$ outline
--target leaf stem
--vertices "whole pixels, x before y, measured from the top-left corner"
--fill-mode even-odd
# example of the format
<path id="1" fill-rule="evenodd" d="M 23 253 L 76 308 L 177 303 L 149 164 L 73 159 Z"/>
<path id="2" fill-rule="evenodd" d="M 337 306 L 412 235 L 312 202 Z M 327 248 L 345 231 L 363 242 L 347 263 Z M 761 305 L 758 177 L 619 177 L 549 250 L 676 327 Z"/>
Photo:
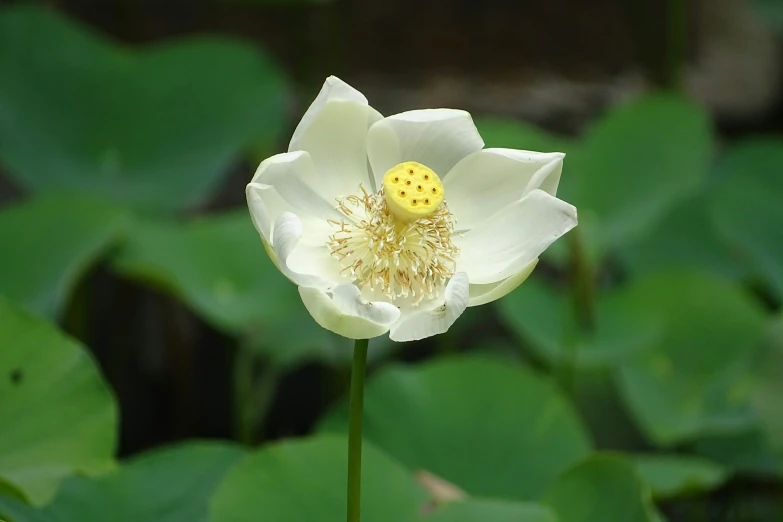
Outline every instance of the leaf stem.
<path id="1" fill-rule="evenodd" d="M 255 359 L 250 348 L 244 342 L 240 342 L 237 347 L 237 351 L 235 355 L 233 373 L 234 409 L 233 415 L 234 421 L 234 436 L 240 442 L 247 445 L 252 445 L 253 437 L 251 425 L 247 418 L 249 408 L 248 403 L 252 394 L 255 369 Z"/>
<path id="2" fill-rule="evenodd" d="M 580 339 L 582 335 L 593 330 L 595 325 L 595 277 L 594 270 L 585 245 L 583 236 L 578 229 L 574 229 L 567 236 L 571 252 L 571 284 L 573 308 L 579 330 L 564 340 L 563 349 L 563 357 L 560 367 L 560 381 L 562 388 L 572 395 L 575 395 L 575 387 L 576 369 L 578 365 Z"/>
<path id="3" fill-rule="evenodd" d="M 362 426 L 365 372 L 369 339 L 356 339 L 354 346 L 354 352 L 351 379 L 349 423 L 348 479 L 347 490 L 347 522 L 360 522 L 361 495 L 361 469 L 362 447 Z"/>
<path id="4" fill-rule="evenodd" d="M 273 362 L 263 362 L 252 346 L 247 342 L 240 342 L 234 363 L 234 406 L 235 436 L 238 441 L 249 446 L 256 444 L 274 399 L 281 376 L 280 370 Z"/>
<path id="5" fill-rule="evenodd" d="M 576 228 L 567 235 L 571 251 L 572 285 L 574 309 L 579 326 L 584 331 L 590 331 L 594 328 L 595 318 L 594 302 L 595 298 L 595 274 L 584 243 L 584 238 Z"/>

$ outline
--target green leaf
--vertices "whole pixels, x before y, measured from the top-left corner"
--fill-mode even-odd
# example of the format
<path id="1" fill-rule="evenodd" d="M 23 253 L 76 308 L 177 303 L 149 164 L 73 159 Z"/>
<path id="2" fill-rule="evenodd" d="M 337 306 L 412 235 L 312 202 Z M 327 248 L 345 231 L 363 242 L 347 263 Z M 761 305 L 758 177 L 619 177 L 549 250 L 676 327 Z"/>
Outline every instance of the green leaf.
<path id="1" fill-rule="evenodd" d="M 41 504 L 50 499 L 63 478 L 75 472 L 104 471 L 114 455 L 117 426 L 117 408 L 112 394 L 87 351 L 44 321 L 35 318 L 0 299 L 0 425 L 0 476 L 25 494 L 32 503 Z"/>
<path id="2" fill-rule="evenodd" d="M 623 365 L 619 373 L 619 382 L 630 411 L 653 442 L 666 446 L 707 434 L 737 432 L 747 428 L 752 421 L 749 402 L 753 386 L 751 363 L 762 338 L 765 324 L 763 314 L 757 305 L 737 287 L 723 280 L 702 273 L 690 271 L 676 271 L 647 276 L 633 283 L 626 296 L 626 308 L 629 313 L 658 320 L 664 325 L 664 332 L 653 348 L 642 353 Z"/>
<path id="3" fill-rule="evenodd" d="M 26 500 L 24 494 L 15 486 L 9 482 L 5 481 L 0 476 L 0 497 L 10 497 L 22 501 Z"/>
<path id="4" fill-rule="evenodd" d="M 0 273 L 0 294 L 20 303 L 34 312 L 56 318 L 62 313 L 70 295 L 80 278 L 112 244 L 123 228 L 127 217 L 125 212 L 113 206 L 77 197 L 43 196 L 0 209 L 0 243 L 3 247 L 2 262 L 3 269 Z"/>
<path id="5" fill-rule="evenodd" d="M 509 148 L 542 152 L 571 152 L 577 145 L 565 137 L 556 135 L 534 126 L 517 120 L 498 118 L 477 118 L 475 123 L 485 143 L 487 148 Z"/>
<path id="6" fill-rule="evenodd" d="M 554 515 L 547 507 L 540 504 L 513 502 L 498 500 L 476 499 L 468 499 L 468 500 L 450 503 L 422 516 L 420 520 L 431 522 L 556 522 Z"/>
<path id="7" fill-rule="evenodd" d="M 280 70 L 253 47 L 227 38 L 199 37 L 151 46 L 139 51 L 118 46 L 78 24 L 58 16 L 55 11 L 28 6 L 0 9 L 0 158 L 11 177 L 23 187 L 35 191 L 89 194 L 139 207 L 167 210 L 178 209 L 204 201 L 218 186 L 218 182 L 241 151 L 251 141 L 273 142 L 284 127 L 285 83 Z"/>
<path id="8" fill-rule="evenodd" d="M 126 464 L 114 474 L 96 479 L 74 478 L 67 481 L 53 503 L 45 508 L 44 512 L 60 519 L 84 522 L 136 522 L 142 520 L 153 520 L 157 522 L 209 522 L 208 501 L 227 472 L 245 453 L 237 446 L 220 443 L 202 443 L 185 444 L 143 455 Z"/>
<path id="9" fill-rule="evenodd" d="M 714 221 L 710 218 L 707 198 L 699 195 L 680 203 L 673 209 L 648 233 L 627 245 L 619 252 L 626 269 L 635 275 L 670 269 L 696 267 L 733 280 L 738 280 L 746 274 L 747 270 L 742 266 L 741 261 L 725 240 L 721 238 Z"/>
<path id="10" fill-rule="evenodd" d="M 614 375 L 616 370 L 612 368 L 592 369 L 579 369 L 572 377 L 562 369 L 555 369 L 570 384 L 572 399 L 581 417 L 589 429 L 597 448 L 610 448 L 615 451 L 633 451 L 646 445 L 646 440 L 627 413 L 627 408 L 622 399 Z"/>
<path id="11" fill-rule="evenodd" d="M 536 499 L 558 474 L 590 451 L 590 442 L 582 425 L 567 402 L 550 382 L 523 367 L 500 361 L 467 358 L 439 359 L 416 367 L 386 367 L 370 379 L 366 388 L 364 429 L 366 438 L 412 469 L 431 472 L 473 495 L 522 500 Z M 320 428 L 326 431 L 344 431 L 347 425 L 347 408 L 344 402 L 327 416 Z"/>
<path id="12" fill-rule="evenodd" d="M 556 514 L 558 522 L 605 522 L 609 521 L 636 522 L 654 522 L 658 519 L 649 498 L 649 493 L 639 478 L 633 466 L 620 456 L 599 454 L 591 457 L 573 467 L 561 475 L 544 496 L 544 502 L 550 506 Z"/>
<path id="13" fill-rule="evenodd" d="M 238 446 L 209 442 L 186 444 L 152 452 L 136 458 L 124 465 L 112 474 L 93 479 L 74 477 L 67 480 L 53 502 L 35 514 L 10 503 L 0 501 L 0 513 L 7 512 L 15 522 L 59 521 L 100 522 L 136 522 L 142 520 L 161 522 L 209 522 L 208 502 L 224 475 L 245 453 Z"/>
<path id="14" fill-rule="evenodd" d="M 330 361 L 343 354 L 348 355 L 349 350 L 344 340 L 319 327 L 311 318 L 302 304 L 295 285 L 280 273 L 269 258 L 245 209 L 199 219 L 186 224 L 163 220 L 139 222 L 133 227 L 122 249 L 114 260 L 114 268 L 121 274 L 157 285 L 180 299 L 211 324 L 232 334 L 251 335 L 253 347 L 267 354 L 283 367 L 310 357 Z"/>
<path id="15" fill-rule="evenodd" d="M 765 476 L 783 477 L 783 415 L 780 408 L 780 400 L 783 389 L 780 377 L 780 370 L 783 366 L 783 317 L 778 316 L 768 330 L 767 341 L 755 364 L 755 371 L 757 382 L 752 399 L 756 420 L 750 429 L 736 435 L 720 437 L 710 437 L 697 441 L 694 448 L 697 452 L 708 456 L 731 467 L 741 473 Z"/>
<path id="16" fill-rule="evenodd" d="M 196 219 L 187 224 L 166 220 L 148 220 L 135 223 L 121 249 L 113 260 L 113 267 L 120 273 L 157 285 L 179 297 L 212 324 L 229 332 L 242 332 L 269 322 L 283 320 L 295 312 L 299 299 L 296 287 L 279 272 L 268 256 L 246 210 L 238 210 L 233 212 Z"/>
<path id="17" fill-rule="evenodd" d="M 593 332 L 581 332 L 575 319 L 569 297 L 532 276 L 524 285 L 499 301 L 498 308 L 503 322 L 524 341 L 551 367 L 574 363 L 581 369 L 591 369 L 615 366 L 637 353 L 647 349 L 657 340 L 660 334 L 659 324 L 641 315 L 630 315 L 626 308 L 624 295 L 620 292 L 599 296 L 596 305 L 596 324 Z"/>
<path id="18" fill-rule="evenodd" d="M 783 478 L 783 452 L 774 450 L 766 434 L 759 425 L 755 425 L 741 433 L 719 436 L 710 436 L 699 439 L 692 445 L 695 452 L 729 467 L 736 472 L 751 475 L 776 478 Z"/>
<path id="19" fill-rule="evenodd" d="M 580 147 L 566 164 L 561 197 L 579 208 L 580 215 L 589 218 L 594 214 L 598 220 L 603 246 L 621 246 L 650 228 L 665 215 L 674 205 L 697 187 L 706 174 L 713 147 L 713 139 L 708 115 L 696 105 L 684 99 L 669 95 L 653 94 L 614 109 L 588 130 Z"/>
<path id="20" fill-rule="evenodd" d="M 280 522 L 300 522 L 304 521 L 341 522 L 345 520 L 345 489 L 347 470 L 347 439 L 340 437 L 323 436 L 315 438 L 278 443 L 263 448 L 243 460 L 230 471 L 211 501 L 211 522 L 254 522 L 261 520 Z M 369 444 L 365 444 L 363 450 L 362 475 L 362 518 L 376 522 L 397 522 L 414 519 L 417 511 L 427 500 L 425 492 L 417 485 L 408 471 Z"/>
<path id="21" fill-rule="evenodd" d="M 724 467 L 714 462 L 702 458 L 678 455 L 652 454 L 634 456 L 633 461 L 639 474 L 651 486 L 654 499 L 665 499 L 695 493 L 701 493 L 716 488 L 725 482 L 730 472 Z"/>
<path id="22" fill-rule="evenodd" d="M 0 492 L 0 517 L 0 521 L 5 522 L 69 522 L 56 519 L 44 514 L 27 504 L 15 498 L 4 495 Z"/>
<path id="23" fill-rule="evenodd" d="M 767 341 L 756 365 L 757 385 L 753 398 L 753 406 L 762 427 L 771 446 L 783 457 L 783 410 L 781 406 L 781 397 L 783 397 L 783 382 L 780 373 L 783 368 L 783 315 L 779 315 L 768 329 Z"/>
<path id="24" fill-rule="evenodd" d="M 779 204 L 783 196 L 783 139 L 754 139 L 738 144 L 726 152 L 720 162 L 718 172 L 721 182 L 716 188 L 713 204 L 713 213 L 720 229 L 732 243 L 747 256 L 753 268 L 771 284 L 779 298 L 783 298 L 783 229 L 780 225 L 783 221 L 783 207 Z"/>

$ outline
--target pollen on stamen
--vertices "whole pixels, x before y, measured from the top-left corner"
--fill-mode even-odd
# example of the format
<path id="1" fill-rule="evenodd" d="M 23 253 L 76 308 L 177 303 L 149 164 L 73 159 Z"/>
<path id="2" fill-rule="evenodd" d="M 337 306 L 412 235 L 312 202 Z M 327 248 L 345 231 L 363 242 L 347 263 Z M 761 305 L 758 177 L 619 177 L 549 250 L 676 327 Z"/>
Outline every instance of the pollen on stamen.
<path id="1" fill-rule="evenodd" d="M 351 195 L 338 200 L 336 208 L 351 218 L 340 221 L 328 221 L 336 230 L 329 238 L 328 244 L 333 256 L 341 263 L 343 276 L 349 277 L 359 286 L 380 292 L 389 298 L 410 297 L 416 305 L 426 298 L 436 297 L 438 287 L 444 286 L 454 273 L 455 261 L 460 252 L 451 241 L 455 221 L 444 202 L 429 215 L 410 222 L 402 222 L 389 210 L 383 189 L 374 194 L 367 192 L 362 186 L 360 194 Z"/>

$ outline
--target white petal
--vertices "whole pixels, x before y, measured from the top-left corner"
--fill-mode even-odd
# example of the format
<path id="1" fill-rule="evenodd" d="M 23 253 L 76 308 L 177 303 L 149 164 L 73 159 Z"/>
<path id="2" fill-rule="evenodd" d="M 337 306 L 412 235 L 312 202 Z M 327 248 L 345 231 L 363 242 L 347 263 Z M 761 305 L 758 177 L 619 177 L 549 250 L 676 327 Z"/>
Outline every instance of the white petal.
<path id="1" fill-rule="evenodd" d="M 455 215 L 457 230 L 469 230 L 501 208 L 505 207 L 535 189 L 540 189 L 554 196 L 560 179 L 564 154 L 560 153 L 542 153 L 508 149 L 486 149 L 474 153 L 460 161 L 448 174 L 444 180 L 446 200 L 450 210 Z"/>
<path id="2" fill-rule="evenodd" d="M 248 206 L 253 224 L 266 243 L 272 243 L 273 226 L 276 219 L 285 212 L 291 212 L 294 210 L 274 189 L 271 185 L 257 186 L 252 188 L 249 184 L 246 188 L 246 195 Z"/>
<path id="3" fill-rule="evenodd" d="M 314 162 L 316 167 L 311 176 L 302 179 L 327 201 L 333 202 L 335 198 L 355 193 L 359 190 L 360 183 L 370 190 L 374 186 L 368 169 L 367 152 L 367 138 L 369 126 L 383 118 L 376 110 L 369 106 L 365 97 L 359 92 L 335 77 L 330 77 L 315 100 L 305 114 L 296 129 L 289 146 L 289 151 L 308 151 Z"/>
<path id="4" fill-rule="evenodd" d="M 300 242 L 303 231 L 302 222 L 296 214 L 285 212 L 276 221 L 274 225 L 272 246 L 274 250 L 278 267 L 283 274 L 299 286 L 313 287 L 326 291 L 343 282 L 344 278 L 340 274 L 340 266 L 336 259 L 331 257 L 326 246 L 311 246 Z"/>
<path id="5" fill-rule="evenodd" d="M 253 188 L 261 188 L 267 185 L 273 186 L 278 194 L 297 212 L 326 219 L 340 217 L 341 213 L 336 210 L 335 201 L 326 199 L 316 191 L 306 182 L 318 175 L 311 155 L 303 150 L 295 152 L 283 153 L 271 157 L 263 161 L 257 169 L 248 187 Z"/>
<path id="6" fill-rule="evenodd" d="M 392 324 L 399 318 L 400 312 L 394 305 L 384 302 L 367 302 L 361 298 L 359 289 L 355 285 L 349 284 L 344 284 L 335 287 L 332 292 L 332 296 L 316 288 L 301 286 L 299 292 L 305 306 L 315 321 L 324 328 L 344 337 L 355 339 L 368 339 L 382 335 L 387 332 Z"/>
<path id="7" fill-rule="evenodd" d="M 369 129 L 368 154 L 376 182 L 376 186 L 380 186 L 383 175 L 392 167 L 404 161 L 414 161 L 424 164 L 441 177 L 445 176 L 461 159 L 482 148 L 484 144 L 468 112 L 450 109 L 431 109 L 410 111 L 388 117 L 376 123 Z"/>
<path id="8" fill-rule="evenodd" d="M 334 76 L 330 76 L 325 81 L 320 92 L 310 106 L 303 116 L 292 136 L 291 143 L 297 142 L 301 138 L 305 131 L 316 118 L 327 101 L 332 100 L 352 101 L 364 105 L 368 105 L 368 101 L 362 93 L 340 79 Z M 289 150 L 298 150 L 290 146 Z"/>
<path id="9" fill-rule="evenodd" d="M 430 308 L 403 314 L 400 318 L 391 328 L 390 339 L 399 342 L 418 340 L 446 332 L 449 328 L 466 309 L 469 297 L 469 285 L 468 276 L 464 273 L 459 272 L 453 276 L 446 287 L 443 301 L 436 303 Z"/>
<path id="10" fill-rule="evenodd" d="M 577 225 L 577 208 L 538 189 L 531 192 L 518 201 L 504 208 L 468 232 L 454 235 L 453 242 L 461 250 L 457 262 L 457 270 L 466 272 L 473 284 L 485 284 L 497 282 L 516 274 L 538 257 L 554 241 Z"/>
<path id="11" fill-rule="evenodd" d="M 333 203 L 328 202 L 310 188 L 303 180 L 314 175 L 315 169 L 311 158 L 307 152 L 296 152 L 279 154 L 267 159 L 260 164 L 252 180 L 246 187 L 246 197 L 253 221 L 258 231 L 267 241 L 272 242 L 273 224 L 283 212 L 292 212 L 299 215 L 305 226 L 305 237 L 309 238 L 311 233 L 320 236 L 314 241 L 323 243 L 322 239 L 328 235 L 328 219 L 339 221 L 343 215 L 337 211 Z"/>
<path id="12" fill-rule="evenodd" d="M 483 305 L 496 300 L 506 295 L 515 289 L 527 279 L 537 264 L 539 259 L 536 259 L 519 272 L 507 278 L 495 283 L 485 284 L 471 284 L 469 288 L 469 298 L 468 307 Z"/>

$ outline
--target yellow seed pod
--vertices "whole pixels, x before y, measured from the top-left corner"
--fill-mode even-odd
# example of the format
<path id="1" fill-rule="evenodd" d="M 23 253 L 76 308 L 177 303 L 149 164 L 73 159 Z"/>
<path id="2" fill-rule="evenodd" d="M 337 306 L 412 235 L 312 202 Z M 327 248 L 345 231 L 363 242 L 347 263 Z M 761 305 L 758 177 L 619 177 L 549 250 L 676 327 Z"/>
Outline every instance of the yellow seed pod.
<path id="1" fill-rule="evenodd" d="M 405 221 L 413 221 L 427 216 L 435 212 L 444 200 L 444 187 L 439 177 L 429 168 L 417 162 L 409 161 L 399 164 L 388 170 L 383 178 L 383 186 L 385 193 L 385 199 L 391 212 L 398 218 Z"/>

